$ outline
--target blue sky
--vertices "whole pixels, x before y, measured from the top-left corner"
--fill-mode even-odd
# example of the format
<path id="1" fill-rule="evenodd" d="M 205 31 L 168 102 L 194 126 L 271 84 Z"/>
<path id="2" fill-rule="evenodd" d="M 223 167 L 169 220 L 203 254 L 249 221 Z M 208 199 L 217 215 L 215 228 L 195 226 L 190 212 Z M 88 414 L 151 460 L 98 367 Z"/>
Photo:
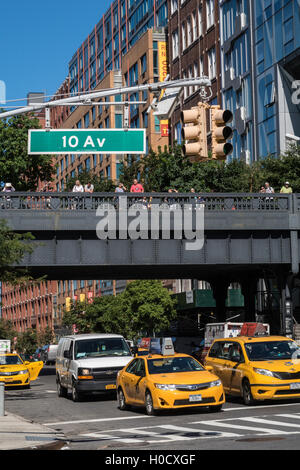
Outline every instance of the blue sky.
<path id="1" fill-rule="evenodd" d="M 17 98 L 26 98 L 28 92 L 44 92 L 48 95 L 54 94 L 68 74 L 68 64 L 74 53 L 110 6 L 112 0 L 52 0 L 45 2 L 38 0 L 7 0 L 1 1 L 0 12 L 0 81 L 4 81 L 6 86 L 6 100 L 13 100 Z M 16 105 L 17 103 L 7 103 L 7 105 Z M 25 101 L 18 104 L 24 105 Z"/>

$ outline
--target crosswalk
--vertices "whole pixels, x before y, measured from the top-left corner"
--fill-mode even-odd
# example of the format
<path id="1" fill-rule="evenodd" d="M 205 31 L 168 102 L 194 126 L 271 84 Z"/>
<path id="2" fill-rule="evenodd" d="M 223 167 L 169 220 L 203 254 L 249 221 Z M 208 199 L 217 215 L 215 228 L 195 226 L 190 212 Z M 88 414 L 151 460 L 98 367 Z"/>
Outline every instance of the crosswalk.
<path id="1" fill-rule="evenodd" d="M 128 427 L 89 433 L 82 433 L 81 436 L 87 438 L 96 439 L 100 441 L 110 441 L 125 444 L 163 444 L 201 439 L 232 438 L 238 438 L 246 436 L 266 436 L 283 435 L 300 434 L 300 413 L 290 414 L 286 413 L 255 417 L 249 417 L 245 416 L 241 417 L 210 420 L 202 420 L 189 422 L 184 425 L 162 424 L 153 424 L 149 426 Z"/>

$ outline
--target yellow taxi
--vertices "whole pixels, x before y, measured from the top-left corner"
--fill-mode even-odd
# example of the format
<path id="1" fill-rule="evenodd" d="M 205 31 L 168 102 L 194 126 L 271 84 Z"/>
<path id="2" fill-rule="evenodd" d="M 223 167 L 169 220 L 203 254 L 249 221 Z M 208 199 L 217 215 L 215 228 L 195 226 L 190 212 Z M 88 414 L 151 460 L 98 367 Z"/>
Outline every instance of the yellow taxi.
<path id="1" fill-rule="evenodd" d="M 221 381 L 213 374 L 192 357 L 188 355 L 174 352 L 171 338 L 166 338 L 162 343 L 161 353 L 149 351 L 148 356 L 137 356 L 124 368 L 118 373 L 116 385 L 119 409 L 124 410 L 131 405 L 145 407 L 147 415 L 154 415 L 159 410 L 208 406 L 211 411 L 220 411 L 224 402 L 224 393 Z"/>
<path id="2" fill-rule="evenodd" d="M 18 354 L 14 353 L 6 353 L 4 354 L 0 354 L 0 381 L 4 381 L 5 387 L 19 387 L 30 388 L 30 382 L 36 380 L 43 366 L 43 361 L 33 362 L 24 362 Z"/>
<path id="3" fill-rule="evenodd" d="M 221 380 L 226 394 L 241 396 L 246 405 L 254 404 L 256 400 L 300 398 L 300 349 L 296 342 L 287 337 L 277 336 L 238 336 L 234 338 L 215 339 L 205 359 L 204 364 L 211 367 L 215 373 Z"/>

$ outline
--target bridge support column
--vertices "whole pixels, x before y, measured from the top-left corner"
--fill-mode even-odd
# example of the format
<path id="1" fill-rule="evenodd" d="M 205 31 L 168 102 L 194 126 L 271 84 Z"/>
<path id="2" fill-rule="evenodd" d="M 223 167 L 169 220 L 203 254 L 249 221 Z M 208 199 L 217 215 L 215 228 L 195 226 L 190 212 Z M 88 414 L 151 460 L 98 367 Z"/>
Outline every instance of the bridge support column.
<path id="1" fill-rule="evenodd" d="M 241 281 L 241 290 L 244 297 L 244 305 L 245 313 L 244 320 L 250 322 L 254 322 L 255 320 L 256 308 L 256 302 L 257 286 L 258 280 L 257 278 L 251 279 L 252 278 L 249 279 L 245 279 Z"/>
<path id="2" fill-rule="evenodd" d="M 293 338 L 293 307 L 292 298 L 290 290 L 288 283 L 288 275 L 281 273 L 277 276 L 278 284 L 278 288 L 280 292 L 281 296 L 280 301 L 280 329 L 281 329 L 280 333 L 285 336 Z"/>
<path id="3" fill-rule="evenodd" d="M 228 288 L 230 284 L 230 281 L 228 281 L 221 279 L 211 280 L 210 283 L 213 291 L 213 295 L 216 303 L 216 321 L 219 322 L 225 322 L 226 320 L 226 301 L 228 293 Z"/>

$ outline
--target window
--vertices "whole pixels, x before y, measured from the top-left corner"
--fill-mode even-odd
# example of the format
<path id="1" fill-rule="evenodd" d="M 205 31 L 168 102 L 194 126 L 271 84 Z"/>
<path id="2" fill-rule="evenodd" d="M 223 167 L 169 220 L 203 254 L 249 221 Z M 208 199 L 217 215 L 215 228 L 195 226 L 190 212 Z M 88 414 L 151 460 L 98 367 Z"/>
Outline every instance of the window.
<path id="1" fill-rule="evenodd" d="M 141 58 L 141 74 L 144 74 L 147 70 L 147 57 L 145 53 Z"/>
<path id="2" fill-rule="evenodd" d="M 196 14 L 195 10 L 192 14 L 192 41 L 194 41 L 197 37 L 197 31 L 196 18 Z"/>
<path id="3" fill-rule="evenodd" d="M 188 17 L 187 22 L 187 45 L 188 47 L 191 43 L 192 45 L 193 40 L 192 29 L 191 17 Z"/>
<path id="4" fill-rule="evenodd" d="M 139 360 L 137 359 L 134 360 L 134 361 L 130 363 L 126 370 L 127 373 L 134 374 Z"/>
<path id="5" fill-rule="evenodd" d="M 202 15 L 202 7 L 199 7 L 198 12 L 198 36 L 201 36 L 203 34 L 203 30 Z"/>
<path id="6" fill-rule="evenodd" d="M 212 79 L 216 77 L 216 55 L 215 48 L 213 48 L 208 51 L 208 70 L 209 78 Z"/>
<path id="7" fill-rule="evenodd" d="M 178 0 L 171 0 L 171 16 L 176 10 L 177 12 L 178 6 Z"/>
<path id="8" fill-rule="evenodd" d="M 189 66 L 188 71 L 188 78 L 191 79 L 193 78 L 193 67 L 191 66 Z M 192 86 L 188 87 L 189 92 L 188 90 L 189 95 L 191 95 L 192 94 L 194 90 L 193 91 L 194 87 Z"/>
<path id="9" fill-rule="evenodd" d="M 182 33 L 182 50 L 186 49 L 186 27 L 185 23 L 186 22 L 182 23 L 181 31 Z"/>
<path id="10" fill-rule="evenodd" d="M 184 98 L 185 100 L 188 96 L 188 87 L 184 87 Z M 187 74 L 185 70 L 183 73 L 183 79 L 185 80 L 187 78 Z"/>
<path id="11" fill-rule="evenodd" d="M 214 0 L 207 0 L 206 3 L 206 13 L 207 29 L 209 29 L 214 23 Z"/>
<path id="12" fill-rule="evenodd" d="M 89 112 L 85 114 L 84 118 L 84 122 L 85 128 L 88 128 L 89 126 L 90 121 L 89 118 Z"/>
<path id="13" fill-rule="evenodd" d="M 173 61 L 177 56 L 178 58 L 179 52 L 178 33 L 178 30 L 177 30 L 172 33 L 172 55 Z"/>

